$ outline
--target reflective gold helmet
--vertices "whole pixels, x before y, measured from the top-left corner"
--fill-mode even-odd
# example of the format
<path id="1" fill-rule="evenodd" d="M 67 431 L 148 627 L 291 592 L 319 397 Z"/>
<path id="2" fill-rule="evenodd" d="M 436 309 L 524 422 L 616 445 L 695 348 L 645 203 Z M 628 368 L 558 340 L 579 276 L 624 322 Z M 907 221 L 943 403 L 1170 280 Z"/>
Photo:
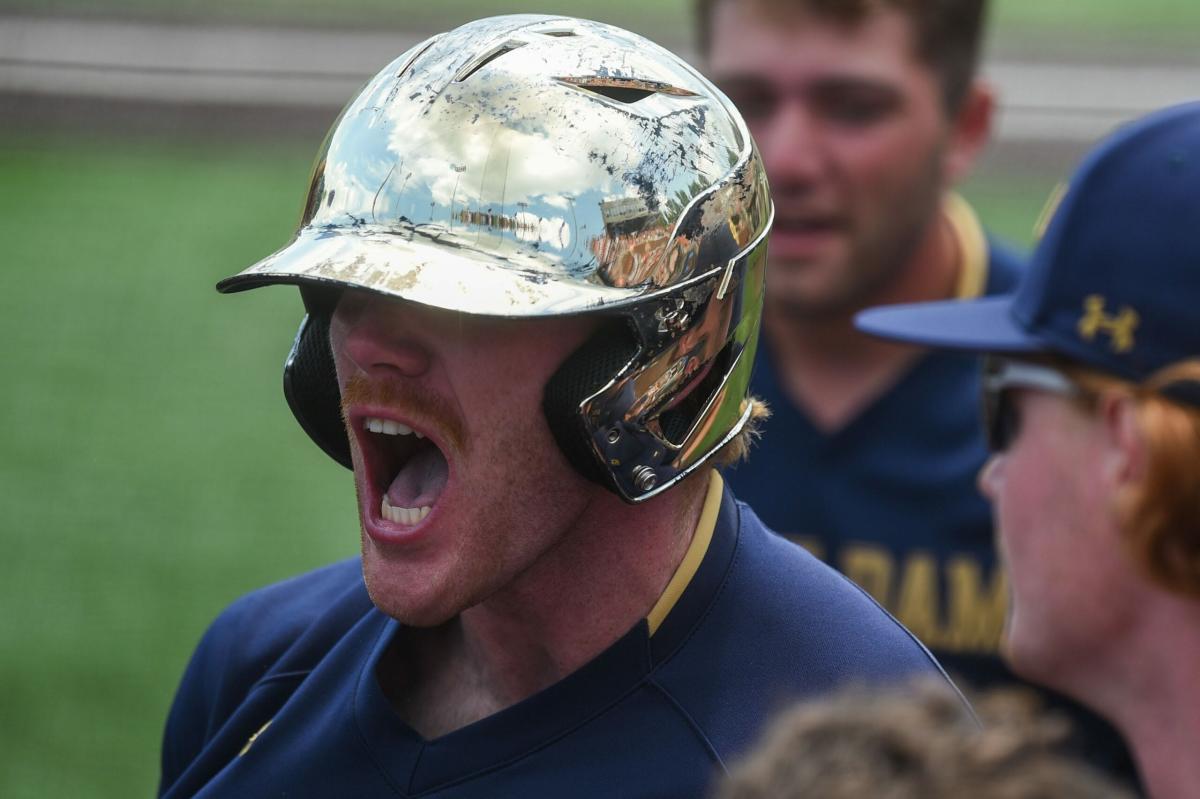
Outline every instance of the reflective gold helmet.
<path id="1" fill-rule="evenodd" d="M 774 214 L 761 161 L 741 116 L 723 95 L 681 59 L 638 35 L 607 25 L 572 18 L 521 15 L 482 19 L 422 42 L 382 70 L 341 113 L 316 162 L 300 227 L 290 244 L 217 286 L 224 293 L 279 283 L 299 285 L 308 311 L 285 367 L 285 393 L 301 425 L 328 454 L 349 467 L 350 459 L 328 339 L 328 324 L 340 290 L 351 287 L 465 314 L 515 318 L 597 313 L 609 322 L 564 362 L 545 388 L 544 412 L 557 441 L 575 468 L 632 503 L 654 496 L 687 475 L 741 431 L 751 413 L 747 390 L 761 314 L 767 234 Z"/>

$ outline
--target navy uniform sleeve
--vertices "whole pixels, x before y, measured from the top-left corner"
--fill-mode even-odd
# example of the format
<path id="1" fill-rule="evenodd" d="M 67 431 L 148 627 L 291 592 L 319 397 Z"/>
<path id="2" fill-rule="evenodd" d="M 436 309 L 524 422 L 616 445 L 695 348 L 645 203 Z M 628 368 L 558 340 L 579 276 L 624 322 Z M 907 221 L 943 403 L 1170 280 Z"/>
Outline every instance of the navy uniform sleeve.
<path id="1" fill-rule="evenodd" d="M 185 671 L 167 719 L 162 748 L 159 795 L 176 782 L 188 765 L 198 756 L 217 725 L 216 704 L 210 700 L 214 684 L 219 683 L 224 664 L 230 660 L 233 644 L 237 639 L 235 605 L 222 614 L 204 634 Z"/>
<path id="2" fill-rule="evenodd" d="M 247 630 L 247 621 L 262 621 L 266 615 L 262 606 L 273 590 L 265 589 L 240 598 L 221 613 L 204 634 L 185 671 L 167 719 L 162 751 L 160 794 L 177 780 L 242 702 L 250 688 L 269 668 L 278 652 L 272 645 L 281 639 L 278 635 L 261 635 L 261 629 Z"/>
<path id="3" fill-rule="evenodd" d="M 352 558 L 256 591 L 238 599 L 219 615 L 203 636 L 186 669 L 167 718 L 162 748 L 159 796 L 173 786 L 242 705 L 252 688 L 267 674 L 283 670 L 299 675 L 311 668 L 336 638 L 372 607 L 362 582 L 359 558 Z"/>

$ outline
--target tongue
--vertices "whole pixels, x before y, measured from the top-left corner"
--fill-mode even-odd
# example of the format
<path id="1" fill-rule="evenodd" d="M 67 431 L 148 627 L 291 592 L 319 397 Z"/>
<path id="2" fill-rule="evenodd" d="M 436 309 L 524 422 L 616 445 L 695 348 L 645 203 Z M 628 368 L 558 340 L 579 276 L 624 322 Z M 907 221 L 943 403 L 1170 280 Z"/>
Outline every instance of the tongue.
<path id="1" fill-rule="evenodd" d="M 387 490 L 388 503 L 394 507 L 415 508 L 434 505 L 444 488 L 448 478 L 448 465 L 440 451 L 436 446 L 429 445 L 421 449 L 408 459 Z"/>

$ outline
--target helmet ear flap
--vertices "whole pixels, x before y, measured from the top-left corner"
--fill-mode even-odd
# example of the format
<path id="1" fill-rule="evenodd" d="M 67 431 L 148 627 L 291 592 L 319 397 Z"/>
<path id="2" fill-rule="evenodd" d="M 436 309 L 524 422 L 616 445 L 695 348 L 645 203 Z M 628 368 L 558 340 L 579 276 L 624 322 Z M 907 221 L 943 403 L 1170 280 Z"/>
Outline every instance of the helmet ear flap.
<path id="1" fill-rule="evenodd" d="M 631 318 L 620 318 L 603 325 L 576 350 L 568 356 L 548 381 L 543 395 L 543 411 L 556 442 L 574 469 L 583 476 L 611 490 L 617 490 L 610 471 L 602 467 L 599 455 L 594 447 L 580 413 L 582 403 L 609 384 L 636 356 L 640 347 L 637 333 Z"/>
<path id="2" fill-rule="evenodd" d="M 305 432 L 329 455 L 345 467 L 352 468 L 349 444 L 342 420 L 340 395 L 332 351 L 329 342 L 330 314 L 309 312 L 303 319 L 284 367 L 284 392 L 289 406 Z"/>

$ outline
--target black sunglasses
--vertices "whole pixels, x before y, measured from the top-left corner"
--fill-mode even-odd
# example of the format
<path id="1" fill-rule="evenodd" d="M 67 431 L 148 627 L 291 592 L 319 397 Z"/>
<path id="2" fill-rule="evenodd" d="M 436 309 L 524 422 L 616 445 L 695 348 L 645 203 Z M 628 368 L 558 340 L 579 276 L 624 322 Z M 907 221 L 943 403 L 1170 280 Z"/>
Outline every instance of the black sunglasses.
<path id="1" fill-rule="evenodd" d="M 1016 388 L 1028 389 L 1069 396 L 1077 395 L 1080 390 L 1064 373 L 1050 367 L 1029 362 L 994 356 L 989 356 L 984 361 L 982 381 L 982 416 L 988 447 L 993 452 L 1004 452 L 1012 445 L 1020 431 L 1020 411 L 1011 391 Z"/>

